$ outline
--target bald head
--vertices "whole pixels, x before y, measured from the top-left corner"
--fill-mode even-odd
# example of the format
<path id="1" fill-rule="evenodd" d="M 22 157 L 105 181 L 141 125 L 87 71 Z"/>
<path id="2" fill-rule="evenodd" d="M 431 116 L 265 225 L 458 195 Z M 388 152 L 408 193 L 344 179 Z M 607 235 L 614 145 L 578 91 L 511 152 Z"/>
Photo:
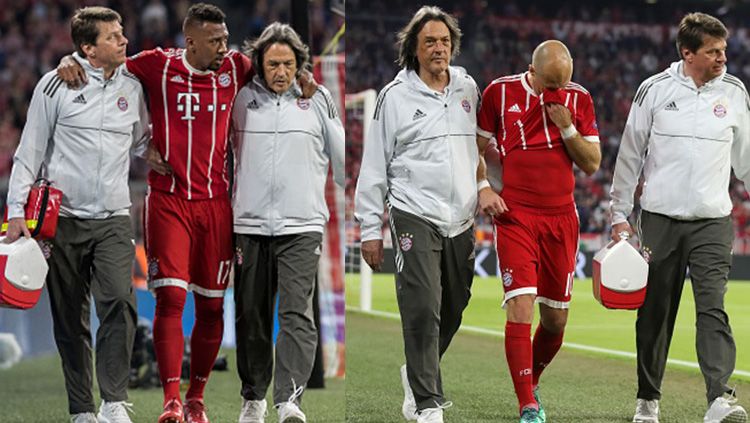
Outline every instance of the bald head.
<path id="1" fill-rule="evenodd" d="M 573 66 L 572 58 L 568 49 L 563 43 L 557 40 L 549 40 L 541 43 L 534 51 L 532 57 L 532 63 L 530 69 L 541 88 L 562 88 L 569 82 L 572 76 Z"/>

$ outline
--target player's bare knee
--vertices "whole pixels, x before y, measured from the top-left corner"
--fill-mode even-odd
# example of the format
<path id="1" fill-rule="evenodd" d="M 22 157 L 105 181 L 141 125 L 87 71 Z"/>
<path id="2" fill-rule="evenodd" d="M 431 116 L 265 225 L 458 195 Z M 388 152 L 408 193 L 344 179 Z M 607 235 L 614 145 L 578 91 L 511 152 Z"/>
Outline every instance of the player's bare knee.
<path id="1" fill-rule="evenodd" d="M 534 295 L 519 295 L 508 300 L 506 304 L 507 316 L 508 321 L 518 323 L 531 323 L 533 319 L 533 308 L 535 297 Z"/>

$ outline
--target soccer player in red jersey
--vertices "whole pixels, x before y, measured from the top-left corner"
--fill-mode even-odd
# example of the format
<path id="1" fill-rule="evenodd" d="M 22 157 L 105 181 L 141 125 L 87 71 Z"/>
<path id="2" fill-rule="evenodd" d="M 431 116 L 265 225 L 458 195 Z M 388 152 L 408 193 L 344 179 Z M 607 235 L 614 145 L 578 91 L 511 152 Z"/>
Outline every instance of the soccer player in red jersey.
<path id="1" fill-rule="evenodd" d="M 238 52 L 227 50 L 228 33 L 221 10 L 214 5 L 196 4 L 189 9 L 183 25 L 187 48 L 144 51 L 128 60 L 127 67 L 142 83 L 149 96 L 153 128 L 153 145 L 172 170 L 168 174 L 150 173 L 148 178 L 149 188 L 145 204 L 145 242 L 149 266 L 149 288 L 156 292 L 156 309 L 154 321 L 154 342 L 164 393 L 164 410 L 158 422 L 181 422 L 183 417 L 179 391 L 183 349 L 182 315 L 188 288 L 194 291 L 196 319 L 191 338 L 190 381 L 183 415 L 188 422 L 207 422 L 203 398 L 203 391 L 220 346 L 223 333 L 223 296 L 228 283 L 233 256 L 231 206 L 228 195 L 227 150 L 228 124 L 236 92 L 252 77 L 250 60 Z"/>
<path id="2" fill-rule="evenodd" d="M 592 97 L 582 86 L 570 82 L 574 63 L 566 46 L 557 40 L 542 42 L 535 50 L 527 73 L 495 79 L 485 90 L 478 119 L 477 142 L 480 153 L 478 173 L 479 204 L 482 211 L 494 217 L 496 229 L 496 247 L 505 295 L 503 305 L 507 312 L 505 335 L 505 352 L 519 404 L 522 423 L 545 421 L 546 416 L 539 403 L 537 388 L 540 375 L 560 348 L 567 319 L 577 252 L 579 224 L 573 194 L 575 183 L 573 163 L 590 175 L 598 169 L 601 159 L 598 134 Z M 493 191 L 486 179 L 486 166 L 483 157 L 491 137 L 497 138 L 502 164 L 503 187 L 500 196 Z M 535 301 L 539 303 L 541 320 L 532 342 L 530 333 Z"/>

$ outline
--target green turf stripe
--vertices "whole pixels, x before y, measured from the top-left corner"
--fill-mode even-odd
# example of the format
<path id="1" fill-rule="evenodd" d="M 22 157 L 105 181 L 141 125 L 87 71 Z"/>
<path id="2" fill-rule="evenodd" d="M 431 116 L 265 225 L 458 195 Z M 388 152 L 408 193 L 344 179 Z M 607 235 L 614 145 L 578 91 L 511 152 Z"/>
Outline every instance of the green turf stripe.
<path id="1" fill-rule="evenodd" d="M 591 352 L 607 356 L 623 357 L 625 358 L 636 359 L 636 353 L 610 349 L 574 343 L 565 342 L 562 347 L 575 350 Z M 346 311 L 356 312 L 364 314 L 396 320 L 400 320 L 399 314 L 395 313 L 374 310 L 368 311 L 363 311 L 355 307 L 347 306 Z M 484 328 L 466 325 L 461 325 L 460 330 L 466 332 L 501 337 L 505 337 L 503 332 Z M 695 369 L 699 369 L 698 363 L 683 360 L 671 359 L 667 359 L 667 365 L 675 367 L 681 367 Z M 750 379 L 750 372 L 743 370 L 735 370 L 732 376 Z"/>

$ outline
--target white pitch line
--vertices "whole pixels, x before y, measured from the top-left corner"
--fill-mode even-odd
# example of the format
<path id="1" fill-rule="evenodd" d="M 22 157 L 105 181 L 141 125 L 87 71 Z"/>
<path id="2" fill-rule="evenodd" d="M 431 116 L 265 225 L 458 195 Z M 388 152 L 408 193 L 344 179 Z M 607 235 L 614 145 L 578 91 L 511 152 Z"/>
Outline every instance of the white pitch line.
<path id="1" fill-rule="evenodd" d="M 636 354 L 631 352 L 615 350 L 574 343 L 564 342 L 562 346 L 569 349 L 592 352 L 605 355 L 615 356 L 636 359 Z M 396 320 L 400 320 L 400 315 L 396 313 L 372 310 L 370 311 L 363 311 L 356 307 L 347 306 L 345 310 Z M 474 333 L 501 337 L 505 337 L 503 332 L 484 328 L 466 325 L 461 325 L 460 330 L 464 332 Z M 699 363 L 682 360 L 672 359 L 668 359 L 666 364 L 674 366 L 699 369 Z M 750 378 L 750 371 L 740 370 L 734 370 L 733 374 L 736 375 Z"/>

